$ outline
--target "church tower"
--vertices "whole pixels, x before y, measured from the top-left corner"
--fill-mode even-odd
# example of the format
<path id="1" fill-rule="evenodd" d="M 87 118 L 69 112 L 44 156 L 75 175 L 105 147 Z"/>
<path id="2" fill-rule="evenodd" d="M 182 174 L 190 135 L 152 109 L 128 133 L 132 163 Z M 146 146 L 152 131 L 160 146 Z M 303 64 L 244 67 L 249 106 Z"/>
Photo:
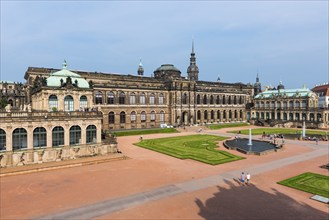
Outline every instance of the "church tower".
<path id="1" fill-rule="evenodd" d="M 256 83 L 254 85 L 254 95 L 256 95 L 262 92 L 261 89 L 261 83 L 260 83 L 258 74 L 257 72 Z"/>
<path id="2" fill-rule="evenodd" d="M 198 67 L 196 64 L 196 59 L 194 51 L 194 41 L 192 41 L 192 50 L 190 60 L 190 64 L 188 68 L 187 69 L 188 79 L 192 81 L 198 81 L 199 68 Z"/>

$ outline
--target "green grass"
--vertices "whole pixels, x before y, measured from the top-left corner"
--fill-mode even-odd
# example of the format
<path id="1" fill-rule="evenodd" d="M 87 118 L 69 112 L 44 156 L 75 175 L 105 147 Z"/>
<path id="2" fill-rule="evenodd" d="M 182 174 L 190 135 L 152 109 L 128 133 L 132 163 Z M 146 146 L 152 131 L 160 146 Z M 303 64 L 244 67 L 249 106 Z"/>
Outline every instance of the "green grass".
<path id="1" fill-rule="evenodd" d="M 283 185 L 293 188 L 297 189 L 314 194 L 322 196 L 329 198 L 329 176 L 326 176 L 318 174 L 308 172 L 279 182 L 277 183 Z"/>
<path id="2" fill-rule="evenodd" d="M 178 131 L 176 129 L 172 128 L 160 128 L 156 129 L 147 129 L 143 130 L 143 129 L 138 130 L 122 131 L 112 132 L 117 136 L 124 136 L 141 135 L 151 134 L 162 133 L 178 133 Z"/>
<path id="3" fill-rule="evenodd" d="M 298 129 L 280 128 L 254 128 L 256 129 L 252 129 L 252 135 L 260 135 L 264 132 L 267 134 L 296 134 L 296 132 L 301 135 L 302 129 Z M 315 134 L 327 135 L 325 131 L 319 131 L 306 129 L 306 135 Z M 245 130 L 241 130 L 241 134 L 245 134 L 245 135 L 249 134 L 249 129 Z M 240 131 L 236 130 L 235 131 L 231 131 L 228 133 L 237 133 Z"/>
<path id="4" fill-rule="evenodd" d="M 239 160 L 244 158 L 229 153 L 225 151 L 216 150 L 217 146 L 217 142 L 226 139 L 222 137 L 210 135 L 192 135 L 186 136 L 154 139 L 144 140 L 140 142 L 135 144 L 135 145 L 162 153 L 168 155 L 181 159 L 191 159 L 212 165 L 215 165 L 229 162 Z"/>
<path id="5" fill-rule="evenodd" d="M 235 127 L 247 126 L 250 124 L 246 123 L 231 123 L 227 124 L 214 124 L 207 126 L 212 130 L 220 129 L 224 128 Z"/>

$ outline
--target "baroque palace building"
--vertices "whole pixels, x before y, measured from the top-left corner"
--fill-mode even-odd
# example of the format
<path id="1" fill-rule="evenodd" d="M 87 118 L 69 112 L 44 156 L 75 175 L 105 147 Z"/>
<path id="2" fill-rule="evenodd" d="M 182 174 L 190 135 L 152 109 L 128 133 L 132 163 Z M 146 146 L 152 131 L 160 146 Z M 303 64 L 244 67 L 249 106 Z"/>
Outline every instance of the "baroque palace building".
<path id="1" fill-rule="evenodd" d="M 166 124 L 174 126 L 226 122 L 246 121 L 248 116 L 246 106 L 251 103 L 254 90 L 253 85 L 238 83 L 209 82 L 199 80 L 199 69 L 196 63 L 194 48 L 192 43 L 192 51 L 186 77 L 181 75 L 181 71 L 171 64 L 165 64 L 156 69 L 151 77 L 144 76 L 144 70 L 141 62 L 138 68 L 137 75 L 126 75 L 107 73 L 80 71 L 70 71 L 64 61 L 62 69 L 29 67 L 24 76 L 26 80 L 25 89 L 24 104 L 14 101 L 8 104 L 5 110 L 0 111 L 0 166 L 11 166 L 69 159 L 86 156 L 116 152 L 116 147 L 113 143 L 103 144 L 100 132 L 129 129 L 156 128 Z"/>
<path id="2" fill-rule="evenodd" d="M 285 89 L 281 81 L 277 88 L 278 89 L 267 89 L 254 97 L 254 106 L 251 110 L 251 117 L 252 121 L 257 122 L 263 125 L 290 127 L 301 127 L 303 122 L 305 121 L 308 128 L 329 128 L 329 111 L 328 107 L 324 108 L 318 108 L 319 97 L 316 93 L 310 90 L 305 87 L 297 89 Z"/>

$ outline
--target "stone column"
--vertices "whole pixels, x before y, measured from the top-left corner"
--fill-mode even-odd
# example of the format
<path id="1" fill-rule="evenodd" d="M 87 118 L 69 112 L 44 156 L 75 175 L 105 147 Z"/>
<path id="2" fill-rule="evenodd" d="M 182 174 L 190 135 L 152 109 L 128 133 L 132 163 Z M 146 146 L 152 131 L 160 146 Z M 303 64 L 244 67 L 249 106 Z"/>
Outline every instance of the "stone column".
<path id="1" fill-rule="evenodd" d="M 62 127 L 64 127 L 64 146 L 69 146 L 70 144 L 70 136 L 69 138 L 70 134 L 70 129 L 69 131 L 70 127 L 69 124 L 64 124 L 66 125 Z"/>
<path id="2" fill-rule="evenodd" d="M 52 148 L 52 126 L 50 125 L 48 125 L 46 131 L 47 129 L 47 148 Z"/>
<path id="3" fill-rule="evenodd" d="M 86 125 L 84 124 L 82 124 L 81 129 L 81 139 L 80 144 L 86 144 Z"/>
<path id="4" fill-rule="evenodd" d="M 28 125 L 27 134 L 27 149 L 33 149 L 33 127 L 32 125 Z"/>
<path id="5" fill-rule="evenodd" d="M 13 147 L 12 136 L 12 127 L 10 126 L 9 125 L 6 129 L 6 151 L 13 151 Z"/>

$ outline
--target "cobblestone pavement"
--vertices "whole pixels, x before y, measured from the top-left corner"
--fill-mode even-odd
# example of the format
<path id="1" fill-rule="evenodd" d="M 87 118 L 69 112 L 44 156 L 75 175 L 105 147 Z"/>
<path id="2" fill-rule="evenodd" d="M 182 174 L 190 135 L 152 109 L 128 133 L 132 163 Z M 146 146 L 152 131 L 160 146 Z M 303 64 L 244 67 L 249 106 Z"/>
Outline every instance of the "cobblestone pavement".
<path id="1" fill-rule="evenodd" d="M 247 219 L 254 218 L 283 219 L 305 219 L 326 218 L 328 213 L 328 205 L 309 199 L 311 194 L 292 189 L 276 184 L 277 181 L 308 171 L 328 175 L 327 170 L 318 167 L 328 162 L 328 143 L 323 142 L 317 145 L 311 142 L 286 141 L 287 145 L 283 151 L 261 156 L 249 155 L 243 155 L 234 151 L 229 152 L 246 157 L 247 159 L 215 166 L 211 166 L 190 160 L 180 160 L 135 146 L 131 143 L 138 142 L 138 136 L 118 138 L 120 149 L 129 159 L 77 167 L 5 177 L 1 177 L 1 219 L 90 219 L 94 218 L 103 219 Z M 252 183 L 247 186 L 239 184 L 238 177 L 242 171 L 252 173 Z M 150 138 L 194 134 L 196 132 L 183 132 L 179 134 L 169 134 L 145 135 L 144 138 Z M 224 130 L 218 131 L 203 131 L 203 133 L 221 134 Z M 228 151 L 224 147 L 219 148 Z"/>

